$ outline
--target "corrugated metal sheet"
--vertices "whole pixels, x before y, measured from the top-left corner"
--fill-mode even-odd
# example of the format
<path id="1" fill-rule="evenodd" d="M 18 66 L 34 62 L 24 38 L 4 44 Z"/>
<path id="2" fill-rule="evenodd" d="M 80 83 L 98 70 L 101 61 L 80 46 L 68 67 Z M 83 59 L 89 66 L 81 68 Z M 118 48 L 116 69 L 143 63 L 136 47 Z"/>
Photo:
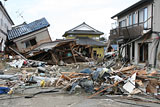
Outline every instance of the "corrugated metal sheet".
<path id="1" fill-rule="evenodd" d="M 105 44 L 103 42 L 97 41 L 93 39 L 86 37 L 80 37 L 76 39 L 76 43 L 81 45 L 85 45 L 96 46 L 105 46 Z"/>
<path id="2" fill-rule="evenodd" d="M 12 30 L 8 31 L 8 40 L 11 40 L 25 35 L 36 31 L 49 26 L 49 24 L 45 18 L 44 18 L 37 20 L 28 24 L 24 24 L 20 26 L 16 27 L 15 26 Z"/>

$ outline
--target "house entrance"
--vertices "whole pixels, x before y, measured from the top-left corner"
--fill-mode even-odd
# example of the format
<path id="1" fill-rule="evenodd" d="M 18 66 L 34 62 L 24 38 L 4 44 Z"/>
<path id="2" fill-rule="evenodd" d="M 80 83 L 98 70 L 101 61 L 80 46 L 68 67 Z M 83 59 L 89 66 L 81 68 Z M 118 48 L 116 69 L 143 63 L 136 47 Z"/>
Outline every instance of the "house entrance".
<path id="1" fill-rule="evenodd" d="M 144 62 L 148 61 L 148 43 L 140 43 L 138 44 L 139 50 L 139 62 L 144 63 Z"/>

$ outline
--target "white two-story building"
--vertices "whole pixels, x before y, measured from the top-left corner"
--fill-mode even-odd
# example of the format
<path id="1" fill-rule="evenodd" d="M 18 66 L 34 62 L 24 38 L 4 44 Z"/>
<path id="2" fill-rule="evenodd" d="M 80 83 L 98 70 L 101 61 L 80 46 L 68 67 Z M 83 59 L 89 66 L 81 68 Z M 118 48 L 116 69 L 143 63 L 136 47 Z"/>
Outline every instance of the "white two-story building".
<path id="1" fill-rule="evenodd" d="M 158 67 L 160 68 L 160 22 L 160 0 L 140 0 L 140 1 L 136 3 L 124 10 L 111 17 L 111 18 L 115 20 L 116 18 L 118 24 L 117 28 L 111 30 L 110 33 L 110 40 L 114 40 L 115 41 L 119 44 L 119 48 L 120 52 L 122 55 L 124 57 L 129 61 L 134 64 L 149 65 L 153 67 Z"/>
<path id="2" fill-rule="evenodd" d="M 4 51 L 5 43 L 7 39 L 7 31 L 12 29 L 12 25 L 14 25 L 13 21 L 12 20 L 6 10 L 1 1 L 0 2 L 0 52 L 3 52 Z"/>

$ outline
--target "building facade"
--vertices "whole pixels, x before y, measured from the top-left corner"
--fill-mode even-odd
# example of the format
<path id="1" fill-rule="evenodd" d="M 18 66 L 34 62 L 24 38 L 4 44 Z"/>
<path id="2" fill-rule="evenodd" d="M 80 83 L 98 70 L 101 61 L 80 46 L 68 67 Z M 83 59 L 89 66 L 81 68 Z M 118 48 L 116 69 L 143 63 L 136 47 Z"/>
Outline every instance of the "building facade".
<path id="1" fill-rule="evenodd" d="M 101 35 L 103 35 L 103 32 L 101 32 L 88 25 L 85 22 L 83 23 L 68 31 L 67 30 L 63 36 L 64 37 L 67 39 L 75 39 L 77 44 L 82 45 L 87 45 L 92 47 L 91 49 L 87 51 L 87 52 L 91 53 L 91 57 L 95 59 L 99 58 L 103 58 L 104 56 L 104 49 L 105 45 L 104 43 L 99 41 Z"/>
<path id="2" fill-rule="evenodd" d="M 116 40 L 117 44 L 118 42 L 120 52 L 122 55 L 124 57 L 129 61 L 134 64 L 145 65 L 149 65 L 153 67 L 160 67 L 160 42 L 159 44 L 160 38 L 160 23 L 159 19 L 160 15 L 159 13 L 160 9 L 160 1 L 158 0 L 142 0 L 138 2 L 129 7 L 128 8 L 113 16 L 112 19 L 116 19 L 117 21 L 117 28 L 111 30 L 110 33 L 110 40 Z"/>
<path id="3" fill-rule="evenodd" d="M 14 26 L 14 23 L 13 22 L 6 10 L 1 1 L 0 2 L 0 52 L 3 52 L 5 47 L 5 43 L 7 39 L 7 33 L 8 35 L 7 31 L 10 30 L 11 30 L 13 24 Z"/>

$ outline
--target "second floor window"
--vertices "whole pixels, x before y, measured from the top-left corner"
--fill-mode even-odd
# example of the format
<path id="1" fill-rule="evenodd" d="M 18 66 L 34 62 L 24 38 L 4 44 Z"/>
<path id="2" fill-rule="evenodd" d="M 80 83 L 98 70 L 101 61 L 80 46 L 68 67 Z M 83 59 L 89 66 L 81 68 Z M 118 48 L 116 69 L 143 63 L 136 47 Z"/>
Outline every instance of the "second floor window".
<path id="1" fill-rule="evenodd" d="M 119 27 L 125 27 L 126 25 L 126 19 L 119 22 Z"/>
<path id="2" fill-rule="evenodd" d="M 147 28 L 148 22 L 147 23 L 148 17 L 148 8 L 144 8 L 140 10 L 139 13 L 139 23 L 145 22 L 144 23 L 144 28 Z"/>
<path id="3" fill-rule="evenodd" d="M 144 8 L 144 20 L 145 24 L 144 22 L 144 28 L 147 28 L 148 24 L 147 19 L 148 21 L 148 9 L 146 8 Z"/>
<path id="4" fill-rule="evenodd" d="M 129 26 L 132 25 L 132 15 L 129 15 Z"/>
<path id="5" fill-rule="evenodd" d="M 132 20 L 133 24 L 136 24 L 136 13 L 133 13 L 132 16 Z"/>

